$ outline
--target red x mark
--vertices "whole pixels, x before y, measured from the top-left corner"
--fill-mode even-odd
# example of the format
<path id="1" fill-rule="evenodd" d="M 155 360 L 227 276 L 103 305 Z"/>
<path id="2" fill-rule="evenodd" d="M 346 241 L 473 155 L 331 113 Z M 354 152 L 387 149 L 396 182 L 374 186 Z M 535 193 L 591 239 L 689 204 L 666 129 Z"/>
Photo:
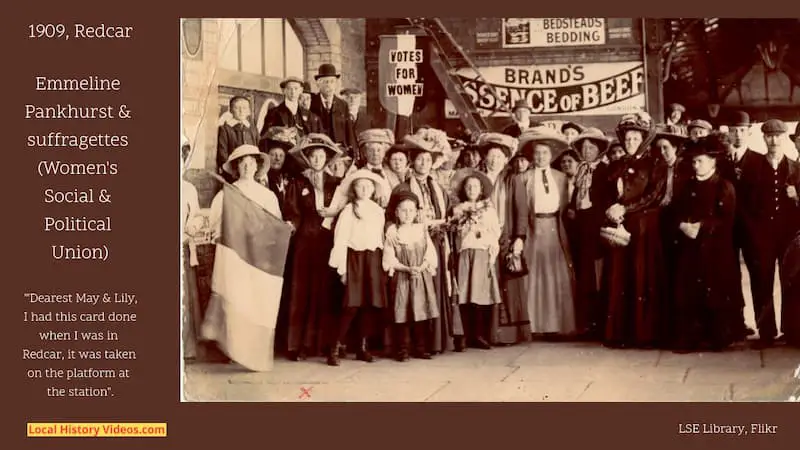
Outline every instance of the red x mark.
<path id="1" fill-rule="evenodd" d="M 313 386 L 308 388 L 303 387 L 299 388 L 301 389 L 301 393 L 299 397 L 299 399 L 309 398 L 310 400 L 311 396 L 311 391 L 313 390 Z"/>

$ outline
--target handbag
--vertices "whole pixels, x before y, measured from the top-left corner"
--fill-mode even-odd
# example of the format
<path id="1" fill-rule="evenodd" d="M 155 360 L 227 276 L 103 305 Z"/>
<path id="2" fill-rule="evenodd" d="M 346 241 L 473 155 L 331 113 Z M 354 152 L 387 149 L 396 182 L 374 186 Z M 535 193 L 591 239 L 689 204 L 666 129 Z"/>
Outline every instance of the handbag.
<path id="1" fill-rule="evenodd" d="M 502 267 L 507 278 L 511 279 L 521 277 L 527 275 L 529 272 L 526 261 L 523 254 L 516 255 L 510 250 L 505 256 Z"/>

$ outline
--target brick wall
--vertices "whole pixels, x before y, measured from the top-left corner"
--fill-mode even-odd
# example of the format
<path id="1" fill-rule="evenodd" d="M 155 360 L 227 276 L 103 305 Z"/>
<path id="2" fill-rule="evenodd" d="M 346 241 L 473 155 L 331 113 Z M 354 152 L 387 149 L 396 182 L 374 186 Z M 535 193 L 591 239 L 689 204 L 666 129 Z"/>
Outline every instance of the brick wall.
<path id="1" fill-rule="evenodd" d="M 206 171 L 215 169 L 215 163 L 218 118 L 220 113 L 220 86 L 255 92 L 280 94 L 279 79 L 275 78 L 229 71 L 217 67 L 220 43 L 225 41 L 230 37 L 221 35 L 220 19 L 202 19 L 202 49 L 195 58 L 185 54 L 181 61 L 182 73 L 182 131 L 190 140 L 195 150 L 185 178 L 194 184 L 198 191 L 201 207 L 208 207 L 220 185 Z M 305 50 L 306 79 L 311 80 L 312 90 L 316 91 L 313 79 L 320 64 L 333 62 L 342 73 L 342 86 L 367 89 L 364 65 L 365 19 L 308 19 L 296 18 L 290 19 Z"/>

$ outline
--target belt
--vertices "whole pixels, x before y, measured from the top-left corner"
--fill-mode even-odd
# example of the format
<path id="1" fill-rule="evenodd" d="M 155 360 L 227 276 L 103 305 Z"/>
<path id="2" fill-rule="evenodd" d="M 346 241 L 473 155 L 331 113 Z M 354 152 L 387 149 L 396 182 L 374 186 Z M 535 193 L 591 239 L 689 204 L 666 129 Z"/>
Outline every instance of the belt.
<path id="1" fill-rule="evenodd" d="M 537 218 L 554 218 L 558 216 L 558 213 L 536 213 L 535 216 Z"/>

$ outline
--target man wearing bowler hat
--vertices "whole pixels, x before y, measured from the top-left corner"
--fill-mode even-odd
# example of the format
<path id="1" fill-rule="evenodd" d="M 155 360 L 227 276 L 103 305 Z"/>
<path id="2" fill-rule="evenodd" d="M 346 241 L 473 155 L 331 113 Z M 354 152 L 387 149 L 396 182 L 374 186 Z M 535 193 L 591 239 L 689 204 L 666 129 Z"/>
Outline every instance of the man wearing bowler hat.
<path id="1" fill-rule="evenodd" d="M 300 105 L 300 98 L 303 93 L 303 81 L 296 77 L 289 77 L 281 82 L 280 86 L 284 94 L 284 100 L 278 106 L 273 108 L 267 113 L 261 133 L 262 140 L 264 140 L 268 130 L 273 127 L 285 127 L 296 128 L 299 137 L 305 136 L 310 133 L 317 133 L 321 132 L 319 119 L 313 115 L 310 111 Z"/>
<path id="2" fill-rule="evenodd" d="M 341 95 L 348 105 L 347 127 L 348 135 L 347 141 L 351 146 L 351 151 L 356 162 L 359 161 L 364 157 L 359 151 L 359 141 L 358 136 L 363 132 L 371 128 L 372 124 L 368 116 L 365 108 L 361 106 L 363 94 L 360 90 L 353 88 L 342 89 Z"/>
<path id="3" fill-rule="evenodd" d="M 311 112 L 320 117 L 324 134 L 328 135 L 335 143 L 340 144 L 345 148 L 349 149 L 358 144 L 354 142 L 349 142 L 348 129 L 348 103 L 336 96 L 341 76 L 333 64 L 326 63 L 319 66 L 317 75 L 314 76 L 320 92 L 312 95 L 311 106 Z"/>
<path id="4" fill-rule="evenodd" d="M 742 338 L 755 334 L 755 331 L 746 327 L 744 316 L 745 299 L 742 292 L 740 255 L 748 237 L 745 232 L 743 215 L 745 211 L 749 211 L 754 172 L 760 163 L 761 155 L 747 147 L 747 141 L 751 132 L 751 123 L 749 115 L 742 111 L 734 111 L 727 122 L 729 142 L 728 154 L 718 159 L 718 172 L 734 186 L 737 200 L 733 234 L 734 250 L 736 261 L 734 274 L 736 278 L 730 285 L 734 288 L 733 299 L 741 308 L 741 315 L 738 319 L 737 326 L 741 332 L 738 337 Z M 753 270 L 754 264 L 752 252 L 744 252 L 744 259 L 749 271 Z M 751 292 L 755 298 L 755 292 L 751 283 Z"/>
<path id="5" fill-rule="evenodd" d="M 501 133 L 515 138 L 519 137 L 524 131 L 532 127 L 531 120 L 531 109 L 525 100 L 519 100 L 514 103 L 512 111 L 512 119 L 514 122 L 506 127 Z"/>
<path id="6" fill-rule="evenodd" d="M 776 119 L 769 119 L 761 127 L 767 149 L 766 155 L 759 155 L 759 162 L 753 169 L 750 197 L 744 214 L 745 230 L 748 237 L 744 251 L 750 253 L 752 262 L 748 267 L 751 277 L 755 315 L 759 334 L 758 346 L 762 348 L 771 346 L 778 334 L 776 323 L 774 299 L 774 287 L 775 267 L 797 232 L 800 213 L 800 163 L 785 157 L 781 141 L 785 139 L 788 129 L 785 123 Z M 783 292 L 783 274 L 779 273 Z"/>

